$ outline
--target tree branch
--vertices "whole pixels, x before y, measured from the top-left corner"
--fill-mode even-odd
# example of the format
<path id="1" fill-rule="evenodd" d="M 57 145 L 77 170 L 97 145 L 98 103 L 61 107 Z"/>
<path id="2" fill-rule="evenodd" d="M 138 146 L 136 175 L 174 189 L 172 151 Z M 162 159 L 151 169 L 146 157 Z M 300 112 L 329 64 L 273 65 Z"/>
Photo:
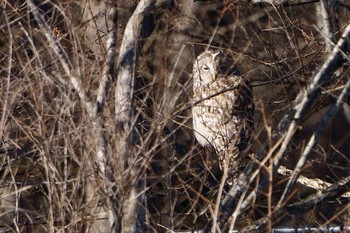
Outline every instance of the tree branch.
<path id="1" fill-rule="evenodd" d="M 96 124 L 97 124 L 96 129 L 98 137 L 97 150 L 97 160 L 99 164 L 99 169 L 102 175 L 105 176 L 106 151 L 106 141 L 103 128 L 104 126 L 104 119 L 103 112 L 109 87 L 110 82 L 112 79 L 114 66 L 116 55 L 116 31 L 117 19 L 116 15 L 117 11 L 116 9 L 117 7 L 115 1 L 107 0 L 107 9 L 109 9 L 107 20 L 108 37 L 106 43 L 107 53 L 102 76 L 97 95 L 95 113 L 98 118 Z"/>
<path id="2" fill-rule="evenodd" d="M 86 110 L 93 119 L 94 113 L 95 111 L 91 102 L 89 101 L 87 96 L 83 89 L 80 78 L 75 76 L 72 71 L 73 69 L 71 65 L 69 64 L 69 60 L 68 56 L 57 39 L 53 35 L 42 15 L 40 13 L 37 7 L 33 2 L 33 0 L 27 0 L 28 4 L 31 11 L 35 19 L 38 24 L 41 31 L 44 35 L 49 43 L 50 47 L 51 47 L 58 58 L 62 66 L 64 71 L 69 78 L 72 86 L 76 91 L 80 98 L 82 103 L 85 107 Z"/>
<path id="3" fill-rule="evenodd" d="M 304 212 L 311 209 L 315 206 L 324 201 L 327 200 L 333 199 L 340 196 L 348 190 L 349 190 L 350 180 L 350 176 L 347 176 L 324 190 L 325 191 L 320 191 L 315 194 L 311 195 L 303 200 L 289 205 L 280 209 L 275 209 L 275 212 L 273 214 L 274 217 L 277 218 L 281 217 L 287 214 L 292 214 L 298 212 Z M 269 221 L 271 217 L 267 216 L 261 219 L 260 219 L 250 226 L 243 230 L 246 232 L 257 231 L 262 226 Z"/>
<path id="4" fill-rule="evenodd" d="M 312 179 L 304 176 L 302 175 L 301 174 L 297 180 L 297 182 L 304 186 L 314 189 L 318 191 L 322 191 L 326 186 L 326 188 L 331 186 L 332 184 L 330 183 L 317 178 Z M 278 168 L 278 173 L 285 177 L 291 176 L 291 175 L 293 172 L 294 171 L 283 166 L 280 166 L 279 170 Z M 346 198 L 350 198 L 350 192 L 348 191 L 342 194 L 341 195 L 341 196 Z"/>
<path id="5" fill-rule="evenodd" d="M 320 1 L 321 0 L 251 0 L 251 4 L 254 6 L 271 6 L 271 5 L 287 7 L 289 6 L 293 6 L 309 4 L 316 3 Z M 344 0 L 336 0 L 335 2 L 341 6 L 347 8 L 349 11 L 350 7 L 350 4 L 348 3 Z"/>
<path id="6" fill-rule="evenodd" d="M 291 6 L 308 4 L 312 3 L 319 2 L 319 0 L 251 0 L 251 4 L 254 6 L 265 6 L 278 5 L 286 7 L 287 6 Z"/>
<path id="7" fill-rule="evenodd" d="M 274 133 L 276 142 L 273 148 L 270 148 L 269 153 L 272 153 L 281 145 L 274 162 L 274 167 L 277 168 L 293 136 L 296 131 L 298 126 L 303 120 L 306 112 L 316 99 L 320 93 L 320 88 L 325 82 L 329 80 L 333 73 L 345 62 L 347 58 L 344 54 L 348 49 L 350 33 L 350 24 L 348 24 L 342 36 L 328 58 L 315 75 L 306 90 L 302 90 L 297 96 L 295 105 L 291 113 L 288 114 L 282 119 Z M 222 201 L 221 207 L 222 211 L 226 217 L 223 217 L 220 222 L 220 226 L 227 226 L 228 217 L 232 214 L 235 208 L 235 199 L 239 197 L 244 189 L 249 187 L 252 181 L 253 174 L 260 170 L 261 164 L 259 167 L 253 163 L 250 163 L 245 170 L 239 177 L 236 183 L 231 188 L 224 199 Z M 265 156 L 265 159 L 271 156 L 259 152 L 257 157 L 261 159 Z M 258 190 L 261 190 L 266 184 L 266 180 L 263 179 L 259 186 Z M 242 204 L 237 213 L 242 213 L 247 206 Z M 254 197 L 256 191 L 252 191 L 247 198 L 248 200 Z M 288 126 L 287 130 L 283 129 Z"/>
<path id="8" fill-rule="evenodd" d="M 331 2 L 330 4 L 327 0 L 320 0 L 319 5 L 317 6 L 319 10 L 319 19 L 321 27 L 321 32 L 323 32 L 323 34 L 325 41 L 326 48 L 326 52 L 330 52 L 333 46 L 334 42 L 334 38 L 333 31 L 331 23 L 330 6 Z"/>
<path id="9" fill-rule="evenodd" d="M 310 139 L 303 152 L 295 168 L 292 173 L 291 177 L 288 182 L 284 191 L 279 201 L 277 206 L 281 206 L 284 200 L 290 192 L 292 188 L 297 180 L 307 160 L 308 156 L 312 150 L 313 148 L 319 140 L 321 134 L 330 121 L 335 115 L 342 106 L 350 91 L 350 82 L 349 80 L 338 98 L 336 102 L 323 117 L 321 121 L 313 134 L 310 138 Z"/>
<path id="10" fill-rule="evenodd" d="M 308 86 L 305 90 L 300 91 L 295 100 L 296 104 L 294 106 L 292 110 L 293 116 L 290 114 L 285 115 L 281 122 L 285 123 L 291 120 L 291 122 L 286 132 L 287 133 L 283 133 L 283 127 L 279 127 L 282 131 L 282 133 L 278 133 L 284 135 L 282 138 L 284 138 L 280 149 L 277 154 L 273 165 L 277 168 L 286 150 L 288 145 L 297 129 L 298 125 L 303 121 L 305 114 L 309 108 L 314 102 L 320 93 L 320 88 L 324 83 L 330 79 L 335 71 L 348 59 L 344 53 L 348 51 L 350 32 L 350 24 L 348 24 L 344 32 L 336 45 L 333 49 L 332 52 L 316 74 Z"/>
<path id="11" fill-rule="evenodd" d="M 145 34 L 142 33 L 142 27 L 145 27 L 144 21 L 154 8 L 166 1 L 146 0 L 141 0 L 134 11 L 126 26 L 120 48 L 117 64 L 117 78 L 115 92 L 115 121 L 116 129 L 115 136 L 116 156 L 113 160 L 111 166 L 115 172 L 114 176 L 116 185 L 116 196 L 111 198 L 113 209 L 117 220 L 116 229 L 126 232 L 140 232 L 139 225 L 143 223 L 137 221 L 141 218 L 139 210 L 141 209 L 142 200 L 141 189 L 143 176 L 140 171 L 140 164 L 134 164 L 136 160 L 135 144 L 137 140 L 131 135 L 133 131 L 133 126 L 135 122 L 133 100 L 135 78 L 140 45 L 140 41 Z"/>

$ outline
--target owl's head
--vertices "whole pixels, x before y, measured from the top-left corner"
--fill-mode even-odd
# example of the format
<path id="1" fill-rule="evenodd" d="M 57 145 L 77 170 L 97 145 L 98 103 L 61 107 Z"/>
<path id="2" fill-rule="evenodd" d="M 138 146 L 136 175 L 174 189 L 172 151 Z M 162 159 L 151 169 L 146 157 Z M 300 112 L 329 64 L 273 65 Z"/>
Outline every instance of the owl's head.
<path id="1" fill-rule="evenodd" d="M 214 81 L 216 77 L 217 72 L 216 57 L 221 53 L 218 51 L 206 50 L 197 57 L 194 63 L 193 72 L 193 76 L 195 80 L 195 81 L 199 82 L 203 85 L 204 84 L 210 83 Z"/>
<path id="2" fill-rule="evenodd" d="M 210 83 L 214 81 L 219 77 L 225 77 L 229 75 L 239 75 L 238 70 L 234 63 L 233 57 L 218 50 L 214 51 L 215 50 L 206 50 L 197 57 L 194 63 L 193 72 L 193 76 L 195 83 L 203 85 Z"/>

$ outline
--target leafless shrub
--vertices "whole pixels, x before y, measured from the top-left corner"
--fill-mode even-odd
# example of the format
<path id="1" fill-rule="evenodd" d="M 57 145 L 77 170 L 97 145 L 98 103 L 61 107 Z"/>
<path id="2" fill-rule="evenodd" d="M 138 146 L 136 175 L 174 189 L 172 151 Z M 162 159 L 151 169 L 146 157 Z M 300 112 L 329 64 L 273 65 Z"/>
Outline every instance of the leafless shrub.
<path id="1" fill-rule="evenodd" d="M 1 230 L 5 232 L 140 232 L 144 231 L 159 232 L 202 229 L 210 231 L 221 174 L 214 149 L 199 147 L 194 138 L 191 118 L 192 96 L 192 66 L 194 57 L 208 47 L 220 48 L 232 54 L 242 74 L 251 81 L 255 95 L 256 111 L 254 140 L 247 155 L 250 161 L 235 185 L 225 187 L 219 212 L 217 232 L 230 230 L 267 232 L 279 227 L 315 227 L 349 225 L 349 126 L 350 122 L 348 53 L 350 33 L 348 3 L 340 1 L 285 1 L 281 3 L 272 1 L 160 1 L 144 0 L 138 1 L 63 1 L 5 0 L 0 3 L 0 84 L 1 92 L 0 105 L 1 213 L 0 220 Z"/>

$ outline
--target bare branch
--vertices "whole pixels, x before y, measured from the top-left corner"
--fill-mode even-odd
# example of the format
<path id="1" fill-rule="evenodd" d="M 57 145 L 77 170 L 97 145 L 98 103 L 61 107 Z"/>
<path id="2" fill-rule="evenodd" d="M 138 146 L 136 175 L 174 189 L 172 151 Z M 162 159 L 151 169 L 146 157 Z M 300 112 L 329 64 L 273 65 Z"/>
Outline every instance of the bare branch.
<path id="1" fill-rule="evenodd" d="M 118 59 L 117 72 L 117 83 L 115 93 L 116 100 L 115 101 L 115 114 L 117 122 L 115 123 L 124 131 L 128 131 L 131 123 L 132 123 L 132 107 L 133 93 L 134 81 L 136 69 L 136 65 L 138 53 L 138 45 L 140 37 L 140 31 L 138 27 L 141 25 L 143 18 L 146 13 L 148 8 L 153 4 L 154 5 L 156 1 L 148 0 L 144 0 L 139 2 L 139 3 L 133 14 L 129 20 L 126 26 L 122 42 Z"/>
<path id="2" fill-rule="evenodd" d="M 319 2 L 319 0 L 251 0 L 252 5 L 263 6 L 279 5 L 284 6 L 291 6 L 308 4 L 312 3 Z"/>
<path id="3" fill-rule="evenodd" d="M 278 6 L 285 6 L 283 7 L 291 6 L 295 6 L 309 4 L 320 2 L 320 0 L 251 0 L 251 4 L 254 6 L 269 6 L 273 5 Z M 347 8 L 349 11 L 350 7 L 350 4 L 348 3 L 344 0 L 337 0 L 333 2 L 335 2 L 341 6 Z"/>
<path id="4" fill-rule="evenodd" d="M 300 122 L 302 122 L 305 113 L 316 99 L 320 92 L 320 86 L 327 81 L 338 68 L 345 62 L 344 53 L 348 50 L 347 46 L 349 41 L 348 38 L 350 35 L 350 24 L 348 24 L 341 38 L 326 61 L 312 80 L 312 81 L 306 90 L 302 90 L 298 95 L 296 99 L 297 104 L 294 108 L 294 120 L 290 121 L 291 115 L 286 115 L 278 127 L 274 135 L 280 135 L 279 130 L 284 131 L 284 127 L 288 126 L 287 133 L 276 142 L 273 148 L 270 149 L 269 153 L 273 152 L 281 145 L 280 149 L 277 154 L 276 159 L 273 166 L 278 167 L 281 160 Z M 261 169 L 251 163 L 239 177 L 236 184 L 233 185 L 230 190 L 222 201 L 222 212 L 227 216 L 231 216 L 235 207 L 235 200 L 252 181 L 255 175 L 252 175 Z M 257 194 L 253 190 L 247 198 L 247 201 L 251 200 Z M 248 205 L 242 204 L 237 213 L 242 213 Z M 225 218 L 222 218 L 220 222 L 223 227 L 227 225 Z M 259 190 L 266 185 L 266 180 L 263 180 L 260 184 Z M 270 157 L 265 155 L 265 159 Z"/>
<path id="5" fill-rule="evenodd" d="M 140 216 L 136 209 L 140 209 L 141 201 L 138 204 L 138 199 L 142 199 L 142 195 L 139 195 L 141 187 L 137 187 L 142 183 L 143 176 L 140 172 L 139 164 L 134 164 L 136 154 L 135 151 L 135 142 L 130 134 L 133 130 L 133 125 L 135 121 L 133 113 L 133 105 L 134 83 L 139 50 L 140 48 L 139 43 L 142 36 L 140 27 L 144 26 L 143 22 L 146 17 L 155 7 L 164 1 L 146 0 L 141 0 L 134 11 L 127 24 L 124 33 L 117 64 L 117 79 L 115 93 L 115 103 L 116 145 L 117 154 L 116 155 L 114 168 L 117 172 L 115 175 L 116 182 L 119 187 L 117 187 L 117 198 L 112 200 L 112 205 L 115 204 L 113 210 L 117 219 L 116 228 L 126 232 L 139 231 L 137 221 Z M 128 179 L 130 183 L 125 186 L 125 176 L 129 176 Z M 119 205 L 115 202 L 121 202 L 123 200 Z"/>
<path id="6" fill-rule="evenodd" d="M 350 177 L 348 176 L 333 184 L 329 187 L 324 190 L 319 192 L 304 199 L 298 202 L 291 204 L 276 211 L 273 215 L 277 218 L 285 215 L 288 213 L 292 213 L 310 210 L 311 209 L 323 201 L 338 197 L 344 193 L 349 189 Z M 269 215 L 257 221 L 253 224 L 245 229 L 249 232 L 258 230 L 262 226 L 270 220 Z"/>
<path id="7" fill-rule="evenodd" d="M 7 75 L 6 80 L 7 78 L 6 86 L 6 90 L 3 97 L 4 101 L 2 108 L 2 114 L 0 124 L 0 144 L 3 140 L 3 132 L 5 128 L 5 122 L 8 115 L 7 111 L 9 102 L 10 81 L 11 72 L 12 62 L 12 55 L 13 57 L 12 50 L 12 46 L 13 40 L 9 25 L 7 23 L 8 34 L 10 38 L 9 39 L 9 48 L 8 63 L 8 67 L 6 71 Z M 5 16 L 6 22 L 8 22 L 8 19 L 6 14 L 4 14 Z"/>
<path id="8" fill-rule="evenodd" d="M 291 204 L 287 206 L 287 210 L 290 212 L 305 210 L 308 210 L 312 208 L 316 205 L 327 200 L 338 197 L 345 193 L 349 189 L 350 181 L 350 176 L 348 176 L 331 185 L 323 191 L 319 191 L 315 194 L 308 197 L 298 202 Z"/>
<path id="9" fill-rule="evenodd" d="M 298 183 L 307 187 L 320 191 L 325 190 L 323 189 L 329 187 L 333 184 L 330 183 L 317 178 L 312 179 L 304 176 L 300 175 L 298 179 L 297 180 Z M 280 166 L 278 170 L 278 173 L 285 177 L 286 177 L 290 176 L 293 172 L 294 171 L 283 166 Z M 345 197 L 350 198 L 350 192 L 346 192 L 340 196 Z"/>
<path id="10" fill-rule="evenodd" d="M 107 4 L 109 10 L 108 15 L 108 19 L 107 24 L 109 35 L 106 43 L 107 51 L 105 63 L 102 76 L 99 87 L 97 95 L 96 108 L 96 114 L 98 117 L 97 135 L 99 135 L 99 139 L 97 151 L 97 158 L 99 162 L 99 169 L 103 176 L 105 172 L 106 152 L 106 143 L 102 128 L 104 124 L 104 119 L 103 112 L 107 94 L 108 92 L 110 81 L 112 80 L 114 65 L 116 54 L 116 27 L 117 23 L 116 10 L 116 6 L 114 1 L 108 1 Z"/>
<path id="11" fill-rule="evenodd" d="M 329 5 L 330 3 L 328 1 L 324 0 L 320 0 L 318 7 L 319 9 L 319 19 L 321 27 L 321 31 L 323 32 L 323 36 L 325 37 L 326 50 L 327 52 L 331 51 L 332 47 L 333 47 L 334 37 L 331 26 L 331 22 L 329 9 L 330 9 Z"/>
<path id="12" fill-rule="evenodd" d="M 94 116 L 94 112 L 92 104 L 88 99 L 83 89 L 80 78 L 75 76 L 72 71 L 73 69 L 69 63 L 68 56 L 60 44 L 58 40 L 54 37 L 52 32 L 49 29 L 49 27 L 43 18 L 39 11 L 37 7 L 32 0 L 28 0 L 29 6 L 42 32 L 48 41 L 50 46 L 53 50 L 58 58 L 65 72 L 69 78 L 72 86 L 77 92 L 80 98 L 83 105 L 85 105 L 86 110 L 92 118 Z"/>
<path id="13" fill-rule="evenodd" d="M 343 55 L 348 49 L 350 33 L 350 24 L 348 24 L 342 36 L 336 45 L 327 59 L 313 78 L 311 82 L 306 89 L 301 91 L 297 96 L 295 101 L 296 101 L 295 107 L 293 109 L 293 119 L 284 135 L 284 138 L 281 147 L 276 156 L 276 160 L 275 160 L 273 165 L 278 166 L 293 136 L 296 131 L 298 126 L 303 120 L 306 112 L 316 99 L 320 93 L 320 87 L 327 81 L 328 81 L 333 74 L 346 60 L 346 56 Z M 286 121 L 292 117 L 288 114 L 284 118 L 281 123 L 285 124 Z M 283 130 L 283 127 L 277 127 L 282 130 Z"/>
<path id="14" fill-rule="evenodd" d="M 349 80 L 338 98 L 336 102 L 323 117 L 321 121 L 315 131 L 311 137 L 302 154 L 293 172 L 279 201 L 277 206 L 281 206 L 283 204 L 282 203 L 290 192 L 292 188 L 297 180 L 301 171 L 305 164 L 309 155 L 313 148 L 319 140 L 321 134 L 330 121 L 335 115 L 342 106 L 350 91 L 350 82 Z"/>
<path id="15" fill-rule="evenodd" d="M 108 38 L 106 44 L 107 51 L 105 65 L 104 64 L 103 76 L 102 76 L 97 95 L 97 107 L 96 109 L 97 113 L 102 111 L 105 104 L 107 92 L 108 92 L 109 84 L 112 79 L 115 59 L 116 55 L 116 27 L 117 23 L 116 10 L 115 2 L 108 0 L 108 5 L 108 10 L 109 8 L 107 25 L 108 29 Z"/>
<path id="16" fill-rule="evenodd" d="M 345 106 L 335 115 L 349 91 L 348 74 L 350 31 L 347 19 L 350 15 L 350 4 L 343 0 L 263 0 L 237 1 L 187 0 L 141 0 L 137 1 L 97 0 L 58 1 L 54 0 L 8 0 L 1 3 L 0 26 L 0 73 L 2 98 L 0 98 L 0 157 L 3 161 L 1 167 L 0 202 L 2 211 L 0 228 L 19 232 L 20 229 L 73 232 L 81 229 L 85 232 L 159 232 L 165 229 L 172 232 L 199 231 L 197 227 L 207 224 L 205 232 L 240 232 L 246 230 L 283 232 L 288 231 L 330 231 L 339 232 L 347 227 L 326 228 L 328 224 L 335 226 L 341 221 L 348 226 L 349 196 L 347 178 L 335 184 L 321 177 L 329 177 L 334 183 L 347 175 L 348 153 L 348 110 Z M 194 102 L 192 96 L 191 64 L 196 53 L 209 45 L 233 55 L 245 78 L 251 79 L 257 103 L 256 128 L 250 149 L 241 154 L 250 163 L 242 165 L 232 186 L 219 181 L 226 180 L 217 163 L 214 150 L 199 146 L 194 137 L 191 108 L 204 101 L 228 91 L 236 91 L 234 86 Z M 316 8 L 322 3 L 330 7 L 322 19 L 328 20 L 327 32 L 319 30 L 327 23 L 322 23 Z M 311 179 L 305 166 L 308 162 L 317 178 Z M 324 38 L 331 49 L 325 53 Z M 295 227 L 298 223 L 310 228 Z M 282 166 L 282 161 L 288 165 L 288 169 Z M 43 207 L 38 210 L 36 203 Z"/>

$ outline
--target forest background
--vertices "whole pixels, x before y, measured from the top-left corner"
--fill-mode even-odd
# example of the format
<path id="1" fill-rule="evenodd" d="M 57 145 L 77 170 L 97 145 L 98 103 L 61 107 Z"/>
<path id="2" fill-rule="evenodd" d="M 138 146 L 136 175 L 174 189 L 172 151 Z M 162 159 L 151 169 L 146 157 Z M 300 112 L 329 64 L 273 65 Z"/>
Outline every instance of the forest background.
<path id="1" fill-rule="evenodd" d="M 216 232 L 231 230 L 269 232 L 278 227 L 302 227 L 349 226 L 349 192 L 350 120 L 349 75 L 350 3 L 342 0 L 295 0 L 291 1 L 257 0 L 248 1 L 228 0 L 219 1 L 165 0 L 82 0 L 78 1 L 68 0 L 2 0 L 0 4 L 0 209 L 0 229 L 4 232 L 172 232 L 181 230 L 210 229 L 214 223 Z M 223 195 L 217 200 L 216 196 L 221 174 L 213 148 L 199 147 L 194 137 L 191 118 L 192 96 L 192 67 L 195 57 L 208 47 L 222 50 L 232 55 L 242 75 L 249 80 L 253 88 L 256 108 L 254 139 L 249 151 L 251 161 L 233 186 L 225 188 Z"/>

